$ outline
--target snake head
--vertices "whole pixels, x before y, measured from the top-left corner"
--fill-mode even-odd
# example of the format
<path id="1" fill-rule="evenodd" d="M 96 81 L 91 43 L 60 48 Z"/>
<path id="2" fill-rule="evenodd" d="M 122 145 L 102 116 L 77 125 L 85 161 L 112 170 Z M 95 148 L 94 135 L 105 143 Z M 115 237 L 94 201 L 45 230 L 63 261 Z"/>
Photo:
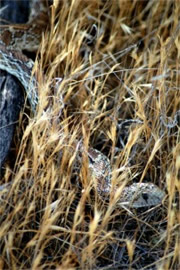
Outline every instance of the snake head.
<path id="1" fill-rule="evenodd" d="M 135 183 L 127 187 L 125 187 L 121 195 L 120 201 L 120 205 L 134 208 L 147 207 L 154 206 L 160 204 L 165 196 L 165 192 L 162 190 L 157 186 L 152 183 Z"/>

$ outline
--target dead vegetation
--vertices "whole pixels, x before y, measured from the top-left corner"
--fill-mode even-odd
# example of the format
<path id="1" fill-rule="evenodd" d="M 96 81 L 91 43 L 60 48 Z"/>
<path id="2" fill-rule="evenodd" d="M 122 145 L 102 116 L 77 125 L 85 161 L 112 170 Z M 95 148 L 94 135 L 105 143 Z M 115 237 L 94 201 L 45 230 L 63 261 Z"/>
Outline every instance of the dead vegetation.
<path id="1" fill-rule="evenodd" d="M 35 65 L 35 71 L 38 77 L 40 102 L 37 115 L 26 116 L 22 113 L 16 136 L 16 144 L 19 149 L 14 167 L 7 166 L 1 183 L 11 183 L 8 192 L 4 189 L 1 195 L 0 239 L 0 264 L 2 269 L 141 269 L 175 270 L 180 268 L 180 222 L 179 207 L 180 185 L 180 148 L 179 144 L 180 102 L 179 84 L 180 30 L 179 18 L 180 10 L 180 1 L 125 1 L 79 0 L 73 1 L 61 0 L 54 3 L 51 12 L 51 24 L 50 31 L 44 34 L 38 58 Z M 154 183 L 168 192 L 162 206 L 134 211 L 130 211 L 117 207 L 118 197 L 105 201 L 99 197 L 88 173 L 87 155 L 80 156 L 78 147 L 80 143 L 97 148 L 110 158 L 113 170 L 112 181 L 115 186 L 141 181 Z M 28 119 L 28 125 L 24 124 L 24 118 Z M 18 139 L 23 132 L 22 141 Z"/>

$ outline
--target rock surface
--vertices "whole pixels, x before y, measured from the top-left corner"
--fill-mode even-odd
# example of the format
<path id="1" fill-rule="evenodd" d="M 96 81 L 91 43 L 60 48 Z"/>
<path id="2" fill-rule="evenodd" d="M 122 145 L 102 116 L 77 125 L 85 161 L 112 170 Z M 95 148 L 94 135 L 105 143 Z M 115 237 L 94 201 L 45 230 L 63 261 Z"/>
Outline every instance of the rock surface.
<path id="1" fill-rule="evenodd" d="M 11 143 L 13 136 L 15 125 L 17 122 L 19 117 L 19 113 L 24 101 L 23 93 L 22 91 L 22 87 L 17 79 L 13 76 L 4 71 L 0 70 L 0 169 L 9 151 L 11 144 Z"/>

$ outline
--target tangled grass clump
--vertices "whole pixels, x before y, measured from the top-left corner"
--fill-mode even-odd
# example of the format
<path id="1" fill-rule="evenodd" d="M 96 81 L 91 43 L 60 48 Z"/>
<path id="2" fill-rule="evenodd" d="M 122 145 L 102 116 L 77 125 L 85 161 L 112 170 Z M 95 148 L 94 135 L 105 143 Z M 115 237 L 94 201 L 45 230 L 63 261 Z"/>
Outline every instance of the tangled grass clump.
<path id="1" fill-rule="evenodd" d="M 72 1 L 54 1 L 51 11 L 51 23 L 50 30 L 44 33 L 34 71 L 37 75 L 39 86 L 39 103 L 37 116 L 27 116 L 22 112 L 15 136 L 15 148 L 19 148 L 14 167 L 7 166 L 2 180 L 8 187 L 1 192 L 0 243 L 1 254 L 0 261 L 1 269 L 139 269 L 179 270 L 180 265 L 179 251 L 180 247 L 179 223 L 180 171 L 180 91 L 179 87 L 180 25 L 178 18 L 180 11 L 179 1 L 88 1 L 80 0 Z M 86 154 L 80 155 L 78 147 L 82 142 L 86 148 L 93 146 L 110 158 L 112 166 L 112 182 L 115 187 L 140 181 L 152 182 L 168 192 L 162 205 L 149 209 L 136 211 L 118 208 L 118 196 L 105 201 L 99 198 L 88 171 L 88 160 Z"/>

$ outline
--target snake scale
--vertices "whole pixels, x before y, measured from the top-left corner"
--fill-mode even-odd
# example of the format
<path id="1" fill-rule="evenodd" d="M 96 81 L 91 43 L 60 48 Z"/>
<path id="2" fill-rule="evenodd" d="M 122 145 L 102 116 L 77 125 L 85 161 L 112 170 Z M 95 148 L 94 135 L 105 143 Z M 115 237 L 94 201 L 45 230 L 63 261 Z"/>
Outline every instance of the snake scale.
<path id="1" fill-rule="evenodd" d="M 0 69 L 12 75 L 18 79 L 26 93 L 31 106 L 32 111 L 35 115 L 38 102 L 38 96 L 37 91 L 38 83 L 34 75 L 32 76 L 33 61 L 25 56 L 22 52 L 22 50 L 31 50 L 35 51 L 37 50 L 43 28 L 39 26 L 39 20 L 34 20 L 38 4 L 41 6 L 37 9 L 42 13 L 45 14 L 45 9 L 43 1 L 32 0 L 30 18 L 26 24 L 0 26 L 0 32 L 1 36 L 0 45 Z M 119 200 L 120 205 L 136 208 L 154 206 L 160 204 L 166 193 L 153 183 L 135 183 L 129 186 L 124 187 Z M 112 170 L 109 159 L 101 152 L 91 147 L 90 146 L 87 153 L 89 160 L 89 169 L 93 178 L 97 184 L 97 191 L 103 198 L 108 196 L 112 188 L 111 178 Z M 82 147 L 80 151 L 84 151 Z M 111 192 L 117 191 L 115 190 Z"/>

